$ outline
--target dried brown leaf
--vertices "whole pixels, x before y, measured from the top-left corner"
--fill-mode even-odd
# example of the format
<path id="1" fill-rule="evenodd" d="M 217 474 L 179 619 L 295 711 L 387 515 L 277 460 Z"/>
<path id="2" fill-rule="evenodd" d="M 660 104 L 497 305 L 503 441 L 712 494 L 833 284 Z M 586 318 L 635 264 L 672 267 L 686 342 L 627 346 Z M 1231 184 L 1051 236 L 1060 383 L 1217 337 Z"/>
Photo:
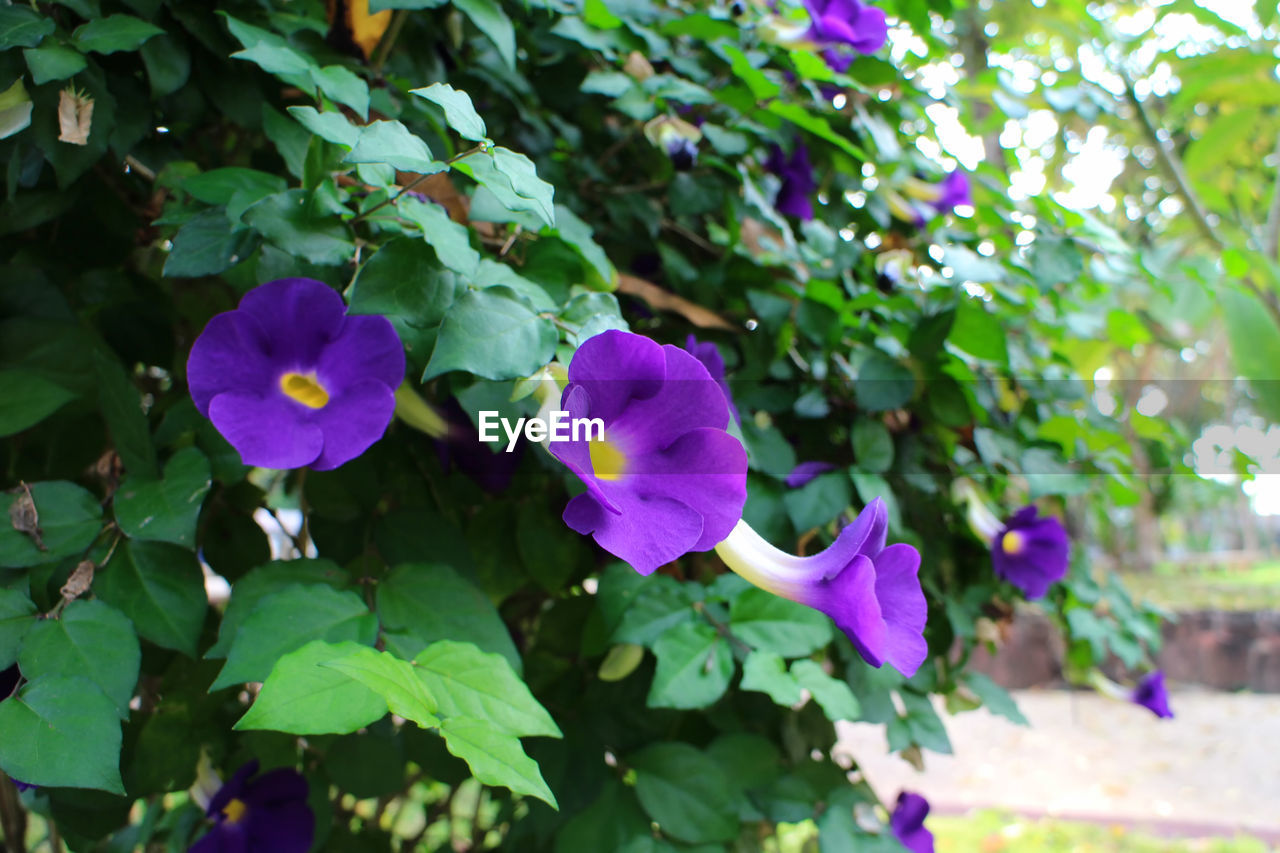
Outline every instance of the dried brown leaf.
<path id="1" fill-rule="evenodd" d="M 714 312 L 706 308 L 663 289 L 657 285 L 644 279 L 627 274 L 618 274 L 618 290 L 641 299 L 654 309 L 679 313 L 696 326 L 703 328 L 739 331 L 737 327 Z"/>
<path id="2" fill-rule="evenodd" d="M 25 482 L 21 482 L 19 489 L 21 493 L 9 508 L 9 515 L 13 529 L 30 536 L 38 549 L 42 551 L 48 550 L 42 540 L 39 524 L 39 516 L 29 487 Z"/>
<path id="3" fill-rule="evenodd" d="M 90 133 L 94 104 L 93 99 L 86 94 L 78 93 L 72 88 L 61 90 L 59 95 L 58 116 L 60 133 L 58 139 L 63 142 L 79 145 L 87 145 Z"/>

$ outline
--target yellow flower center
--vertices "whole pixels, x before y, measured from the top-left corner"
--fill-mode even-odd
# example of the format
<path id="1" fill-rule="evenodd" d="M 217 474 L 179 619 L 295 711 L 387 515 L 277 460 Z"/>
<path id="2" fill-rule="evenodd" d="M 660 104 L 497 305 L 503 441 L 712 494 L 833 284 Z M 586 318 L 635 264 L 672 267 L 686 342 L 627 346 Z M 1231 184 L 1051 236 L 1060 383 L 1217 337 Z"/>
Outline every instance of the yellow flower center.
<path id="1" fill-rule="evenodd" d="M 624 453 L 608 440 L 590 441 L 589 448 L 589 454 L 593 470 L 597 478 L 607 481 L 613 481 L 621 478 L 625 473 L 627 465 L 627 459 Z"/>
<path id="2" fill-rule="evenodd" d="M 233 798 L 223 807 L 222 812 L 227 822 L 234 824 L 242 820 L 247 810 L 247 805 L 241 800 L 237 798 Z"/>
<path id="3" fill-rule="evenodd" d="M 1026 544 L 1024 535 L 1017 531 L 1008 531 L 1003 536 L 1001 542 L 1001 547 L 1004 552 L 1009 555 L 1016 555 L 1022 552 Z"/>
<path id="4" fill-rule="evenodd" d="M 287 372 L 281 376 L 280 381 L 281 390 L 292 399 L 310 408 L 317 409 L 324 407 L 329 402 L 329 395 L 327 391 L 319 382 L 314 373 L 308 374 L 302 374 L 294 372 Z"/>

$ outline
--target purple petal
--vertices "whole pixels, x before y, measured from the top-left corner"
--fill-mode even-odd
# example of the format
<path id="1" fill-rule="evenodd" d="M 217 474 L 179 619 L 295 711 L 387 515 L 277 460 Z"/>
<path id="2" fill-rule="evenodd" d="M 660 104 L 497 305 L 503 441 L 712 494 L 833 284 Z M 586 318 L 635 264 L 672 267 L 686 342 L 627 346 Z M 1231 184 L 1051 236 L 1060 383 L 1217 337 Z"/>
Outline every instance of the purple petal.
<path id="1" fill-rule="evenodd" d="M 896 838 L 912 853 L 934 853 L 934 840 L 931 832 L 923 826 L 929 810 L 929 805 L 925 798 L 917 794 L 904 792 L 899 797 L 897 804 L 890 818 L 890 826 Z"/>
<path id="2" fill-rule="evenodd" d="M 920 554 L 915 548 L 904 544 L 895 544 L 887 547 L 874 558 L 876 578 L 875 591 L 887 629 L 884 657 L 890 665 L 907 677 L 913 676 L 928 656 L 928 646 L 923 637 L 928 608 L 918 577 Z"/>
<path id="3" fill-rule="evenodd" d="M 623 480 L 641 497 L 672 496 L 702 516 L 701 536 L 685 550 L 704 551 L 712 548 L 726 537 L 741 517 L 746 498 L 745 477 L 741 476 L 747 465 L 745 451 L 739 441 L 721 429 L 702 428 L 688 431 L 665 449 L 635 458 L 634 473 Z"/>
<path id="4" fill-rule="evenodd" d="M 726 377 L 726 370 L 723 358 L 717 346 L 710 342 L 700 342 L 692 335 L 688 335 L 686 342 L 685 349 L 699 361 L 707 369 L 708 373 L 721 389 L 724 394 L 731 416 L 735 422 L 741 423 L 741 419 L 733 399 Z"/>
<path id="5" fill-rule="evenodd" d="M 258 771 L 259 763 L 257 759 L 252 759 L 241 766 L 226 783 L 222 785 L 210 801 L 207 812 L 210 817 L 217 817 L 232 799 L 243 798 L 246 782 Z"/>
<path id="6" fill-rule="evenodd" d="M 665 359 L 665 377 L 658 393 L 643 399 L 636 399 L 611 422 L 606 419 L 606 438 L 616 437 L 625 444 L 628 452 L 637 455 L 663 448 L 689 431 L 701 428 L 711 428 L 723 431 L 729 422 L 728 406 L 722 390 L 711 378 L 706 369 L 697 359 L 678 347 L 668 345 L 661 348 Z M 592 398 L 592 412 L 596 411 Z"/>
<path id="7" fill-rule="evenodd" d="M 935 205 L 939 210 L 949 211 L 960 205 L 972 205 L 972 200 L 969 181 L 964 172 L 955 169 L 941 182 L 941 194 Z"/>
<path id="8" fill-rule="evenodd" d="M 310 465 L 317 470 L 331 470 L 357 457 L 382 437 L 394 414 L 395 398 L 393 389 L 376 379 L 366 379 L 340 389 L 338 395 L 330 399 L 328 404 L 310 414 L 313 422 L 323 434 L 323 449 Z"/>
<path id="9" fill-rule="evenodd" d="M 1155 670 L 1144 677 L 1135 688 L 1131 698 L 1133 702 L 1149 710 L 1159 718 L 1172 718 L 1174 715 L 1170 709 L 1167 690 L 1164 683 L 1164 676 L 1162 670 Z"/>
<path id="10" fill-rule="evenodd" d="M 312 811 L 303 799 L 279 804 L 264 812 L 250 817 L 247 830 L 251 850 L 255 853 L 307 853 L 312 845 L 315 821 Z"/>
<path id="11" fill-rule="evenodd" d="M 269 391 L 281 371 L 270 361 L 271 342 L 263 327 L 250 316 L 238 311 L 231 311 L 213 317 L 191 347 L 187 365 L 188 388 L 197 410 L 207 417 L 210 401 L 219 394 L 228 391 L 255 391 L 263 395 Z"/>
<path id="12" fill-rule="evenodd" d="M 569 527 L 582 534 L 590 534 L 601 547 L 630 564 L 639 574 L 648 575 L 660 566 L 687 553 L 701 538 L 703 525 L 701 516 L 685 504 L 675 499 L 661 496 L 642 497 L 630 494 L 620 504 L 618 515 L 607 511 L 587 492 L 572 499 L 564 510 L 563 519 Z"/>
<path id="13" fill-rule="evenodd" d="M 569 384 L 564 393 L 565 400 L 574 386 L 582 386 L 590 401 L 590 417 L 603 418 L 607 425 L 633 401 L 651 398 L 661 390 L 666 372 L 666 359 L 661 346 L 645 337 L 610 329 L 587 340 L 577 350 L 568 369 Z"/>
<path id="14" fill-rule="evenodd" d="M 365 380 L 375 380 L 394 390 L 403 382 L 405 371 L 405 356 L 403 347 L 392 325 L 385 317 L 378 315 L 359 315 L 347 317 L 340 334 L 321 353 L 316 364 L 317 379 L 330 391 Z"/>
<path id="15" fill-rule="evenodd" d="M 854 40 L 849 43 L 854 49 L 864 54 L 873 53 L 883 47 L 887 40 L 888 27 L 885 14 L 882 9 L 871 6 L 862 6 L 853 27 L 856 33 Z"/>
<path id="16" fill-rule="evenodd" d="M 1037 508 L 1033 505 L 1023 508 L 1007 521 L 1005 527 L 993 540 L 991 550 L 994 570 L 997 576 L 1008 581 L 1023 591 L 1029 600 L 1044 596 L 1052 584 L 1066 576 L 1069 568 L 1069 539 L 1060 522 L 1054 517 L 1037 518 Z M 1012 553 L 1006 549 L 1006 537 L 1012 533 L 1019 539 L 1018 550 Z"/>
<path id="17" fill-rule="evenodd" d="M 188 853 L 250 853 L 249 842 L 243 826 L 221 822 L 216 824 L 203 836 L 189 848 Z"/>
<path id="18" fill-rule="evenodd" d="M 815 585 L 804 603 L 827 614 L 846 635 L 863 658 L 874 667 L 881 667 L 885 661 L 888 631 L 875 591 L 875 568 L 872 560 L 859 553 L 836 575 Z"/>
<path id="19" fill-rule="evenodd" d="M 266 773 L 251 782 L 247 787 L 245 794 L 242 798 L 249 807 L 270 809 L 291 801 L 305 801 L 308 795 L 308 785 L 304 777 L 292 768 L 277 768 Z"/>
<path id="20" fill-rule="evenodd" d="M 832 14 L 830 8 L 826 13 L 815 21 L 815 28 L 822 38 L 852 45 L 860 37 L 853 26 L 853 22 Z"/>
<path id="21" fill-rule="evenodd" d="M 265 396 L 247 392 L 229 391 L 214 397 L 209 406 L 208 415 L 218 430 L 240 454 L 245 465 L 279 469 L 302 467 L 315 461 L 324 447 L 324 437 L 319 427 L 303 419 L 300 405 L 279 393 L 270 393 Z"/>
<path id="22" fill-rule="evenodd" d="M 243 297 L 238 310 L 256 319 L 263 329 L 272 330 L 272 356 L 282 372 L 301 368 L 305 371 L 313 368 L 325 346 L 342 331 L 346 308 L 341 297 L 333 288 L 313 279 L 292 278 L 272 281 L 251 290 Z"/>
<path id="23" fill-rule="evenodd" d="M 808 461 L 797 464 L 787 476 L 784 481 L 789 488 L 799 488 L 805 485 L 821 474 L 833 470 L 835 466 L 830 463 L 821 461 Z"/>

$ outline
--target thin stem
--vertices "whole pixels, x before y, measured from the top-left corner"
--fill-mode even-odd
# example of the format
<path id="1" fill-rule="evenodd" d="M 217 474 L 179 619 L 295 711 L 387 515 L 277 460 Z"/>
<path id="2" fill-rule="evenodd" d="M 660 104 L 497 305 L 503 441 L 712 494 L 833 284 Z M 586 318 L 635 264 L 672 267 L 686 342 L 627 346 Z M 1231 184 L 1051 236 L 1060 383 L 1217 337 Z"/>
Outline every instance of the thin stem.
<path id="1" fill-rule="evenodd" d="M 155 171 L 151 169 L 139 161 L 131 154 L 125 156 L 124 161 L 129 167 L 131 171 L 135 172 L 150 182 L 154 182 L 157 176 Z"/>
<path id="2" fill-rule="evenodd" d="M 438 172 L 420 175 L 402 188 L 394 195 L 363 212 L 356 215 L 350 221 L 354 223 L 365 219 L 378 210 L 389 205 L 395 204 L 402 196 L 411 191 L 416 187 Z M 472 154 L 488 150 L 490 146 L 484 142 L 457 154 L 445 161 L 448 166 Z"/>
<path id="3" fill-rule="evenodd" d="M 400 34 L 406 21 L 408 12 L 404 9 L 397 9 L 393 14 L 393 18 L 378 45 L 371 61 L 371 67 L 374 74 L 380 76 L 383 66 Z"/>
<path id="4" fill-rule="evenodd" d="M 17 853 L 26 853 L 27 848 L 25 840 L 27 824 L 26 813 L 19 799 L 17 789 L 7 775 L 0 773 L 0 827 L 3 831 L 5 840 L 5 849 Z"/>

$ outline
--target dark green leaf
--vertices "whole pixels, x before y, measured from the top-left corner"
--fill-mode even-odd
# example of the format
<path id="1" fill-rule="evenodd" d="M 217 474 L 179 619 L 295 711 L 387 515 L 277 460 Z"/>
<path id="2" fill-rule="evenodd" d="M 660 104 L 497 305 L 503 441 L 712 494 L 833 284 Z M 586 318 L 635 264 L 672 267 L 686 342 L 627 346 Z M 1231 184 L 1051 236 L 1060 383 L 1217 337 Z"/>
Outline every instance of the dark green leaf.
<path id="1" fill-rule="evenodd" d="M 108 54 L 120 51 L 134 51 L 149 39 L 164 32 L 160 28 L 133 16 L 122 14 L 116 14 L 92 20 L 76 29 L 72 37 L 75 44 L 81 51 Z"/>
<path id="2" fill-rule="evenodd" d="M 120 723 L 114 703 L 93 682 L 81 676 L 48 675 L 26 685 L 17 695 L 0 703 L 0 730 L 6 734 L 0 741 L 0 767 L 12 777 L 36 786 L 86 788 L 125 794 L 118 767 L 122 739 Z"/>
<path id="3" fill-rule="evenodd" d="M 36 373 L 23 370 L 0 370 L 0 400 L 4 400 L 4 407 L 0 411 L 0 436 L 7 436 L 24 430 L 43 420 L 77 395 L 73 392 L 51 381 Z"/>
<path id="4" fill-rule="evenodd" d="M 471 20 L 478 29 L 492 40 L 507 66 L 514 69 L 516 62 L 515 32 L 512 23 L 496 0 L 454 0 L 453 5 Z"/>
<path id="5" fill-rule="evenodd" d="M 434 250 L 419 239 L 397 238 L 388 242 L 361 267 L 349 294 L 351 314 L 382 314 L 392 322 L 412 362 L 420 366 L 425 365 L 435 341 L 436 330 L 453 300 L 458 287 L 456 275 L 442 267 Z"/>
<path id="6" fill-rule="evenodd" d="M 93 588 L 100 598 L 120 609 L 132 620 L 139 635 L 157 645 L 179 651 L 193 658 L 208 604 L 202 573 L 193 553 L 178 546 L 158 542 L 126 541 L 120 543 L 108 565 L 96 573 Z"/>
<path id="7" fill-rule="evenodd" d="M 166 33 L 145 42 L 140 52 L 150 83 L 151 93 L 154 98 L 163 97 L 181 89 L 189 79 L 191 67 L 190 55 L 183 40 Z"/>
<path id="8" fill-rule="evenodd" d="M 163 480 L 150 481 L 134 477 L 127 478 L 116 492 L 114 506 L 117 521 L 125 534 L 135 539 L 165 541 L 194 549 L 197 518 L 204 498 L 211 486 L 209 462 L 197 448 L 190 447 L 176 453 L 165 466 Z"/>
<path id="9" fill-rule="evenodd" d="M 317 265 L 338 265 L 348 262 L 355 254 L 355 245 L 351 242 L 349 233 L 337 219 L 313 208 L 307 190 L 294 189 L 268 197 L 250 207 L 243 216 L 244 221 L 259 231 L 268 240 L 291 254 Z"/>
<path id="10" fill-rule="evenodd" d="M 1010 693 L 980 672 L 968 672 L 963 677 L 964 684 L 982 701 L 984 707 L 992 713 L 1006 718 L 1019 725 L 1030 726 L 1029 722 L 1019 709 Z"/>
<path id="11" fill-rule="evenodd" d="M 852 721 L 858 719 L 860 711 L 859 704 L 847 684 L 834 678 L 825 672 L 817 662 L 806 659 L 793 662 L 791 672 L 800 686 L 809 691 L 813 698 L 822 708 L 828 718 L 833 721 L 844 720 Z"/>
<path id="12" fill-rule="evenodd" d="M 529 376 L 552 359 L 558 338 L 554 324 L 525 305 L 511 288 L 496 286 L 480 291 L 468 291 L 450 307 L 443 320 L 434 350 L 422 377 L 423 381 L 453 370 L 466 371 L 481 377 L 496 380 Z M 476 347 L 476 341 L 485 341 L 485 347 Z"/>
<path id="13" fill-rule="evenodd" d="M 288 107 L 288 112 L 311 133 L 329 142 L 351 148 L 355 146 L 360 137 L 360 129 L 350 123 L 340 112 L 334 111 L 320 112 L 311 107 Z"/>
<path id="14" fill-rule="evenodd" d="M 975 357 L 1001 363 L 1008 363 L 1007 347 L 1003 326 L 994 313 L 987 310 L 980 299 L 964 299 L 957 307 L 954 323 L 948 337 L 951 344 Z"/>
<path id="15" fill-rule="evenodd" d="M 491 728 L 517 736 L 543 735 L 561 737 L 560 729 L 504 659 L 498 655 L 483 652 L 470 643 L 438 640 L 415 657 L 419 675 L 436 701 L 441 715 L 445 717 L 466 717 L 483 722 Z"/>
<path id="16" fill-rule="evenodd" d="M 19 568 L 57 560 L 84 552 L 92 543 L 101 529 L 101 505 L 91 493 L 72 483 L 59 481 L 30 484 L 30 496 L 37 518 L 39 538 L 15 528 L 13 504 L 27 500 L 26 490 L 20 487 L 7 493 L 3 502 L 6 513 L 0 516 L 0 567 Z"/>
<path id="17" fill-rule="evenodd" d="M 636 772 L 635 790 L 643 807 L 663 832 L 679 840 L 692 843 L 729 841 L 737 835 L 739 824 L 730 782 L 715 760 L 686 743 L 656 743 L 630 756 L 628 763 Z"/>
<path id="18" fill-rule="evenodd" d="M 795 657 L 807 655 L 830 642 L 832 635 L 831 620 L 820 612 L 756 588 L 751 588 L 739 595 L 730 606 L 730 630 L 738 637 L 750 645 L 786 657 Z"/>
<path id="19" fill-rule="evenodd" d="M 442 207 L 432 202 L 423 202 L 411 197 L 404 197 L 397 204 L 398 211 L 421 229 L 423 239 L 434 248 L 441 263 L 465 278 L 474 278 L 479 266 L 481 255 L 471 246 L 469 228 L 453 221 Z"/>
<path id="20" fill-rule="evenodd" d="M 183 181 L 181 187 L 199 201 L 214 205 L 227 205 L 237 193 L 248 192 L 254 199 L 284 191 L 287 186 L 286 181 L 278 175 L 253 169 L 238 167 L 225 167 L 197 174 Z"/>
<path id="21" fill-rule="evenodd" d="M 719 636 L 714 628 L 705 622 L 685 622 L 662 634 L 653 645 L 657 667 L 647 701 L 648 706 L 686 709 L 706 707 L 716 701 L 727 689 L 734 670 L 733 654 L 728 642 Z"/>
<path id="22" fill-rule="evenodd" d="M 446 121 L 459 135 L 466 139 L 479 142 L 486 138 L 487 130 L 483 120 L 476 111 L 469 95 L 464 91 L 457 90 L 448 84 L 436 82 L 427 87 L 409 90 L 411 93 L 438 105 L 443 109 Z"/>
<path id="23" fill-rule="evenodd" d="M 345 161 L 351 163 L 383 163 L 403 171 L 413 172 L 425 175 L 443 171 L 448 168 L 446 164 L 435 159 L 424 141 L 412 133 L 399 121 L 378 120 L 360 128 L 353 149 L 345 156 Z"/>
<path id="24" fill-rule="evenodd" d="M 325 96 L 340 104 L 350 107 L 363 119 L 367 117 L 370 99 L 368 86 L 364 80 L 347 68 L 337 65 L 332 65 L 321 68 L 313 66 L 309 68 L 309 74 L 313 84 L 321 90 Z"/>
<path id="25" fill-rule="evenodd" d="M 757 650 L 750 653 L 744 662 L 741 689 L 762 692 L 770 696 L 776 703 L 785 707 L 792 707 L 799 703 L 802 697 L 800 686 L 795 677 L 787 671 L 786 664 L 781 656 L 771 651 Z"/>
<path id="26" fill-rule="evenodd" d="M 894 446 L 892 437 L 882 422 L 870 419 L 861 419 L 855 422 L 851 434 L 851 440 L 856 466 L 860 470 L 872 473 L 883 473 L 891 468 L 894 457 Z"/>
<path id="27" fill-rule="evenodd" d="M 182 226 L 174 237 L 169 255 L 165 262 L 163 274 L 168 277 L 197 277 L 222 273 L 244 260 L 253 250 L 256 244 L 255 235 L 247 230 L 233 231 L 233 226 L 222 209 L 209 209 L 198 214 Z"/>
<path id="28" fill-rule="evenodd" d="M 31 73 L 33 82 L 38 85 L 51 81 L 67 79 L 87 68 L 87 59 L 78 51 L 58 45 L 51 45 L 43 47 L 23 50 L 24 57 Z"/>
<path id="29" fill-rule="evenodd" d="M 0 589 L 0 669 L 6 669 L 17 660 L 22 639 L 29 629 L 36 624 L 36 607 L 25 593 L 16 589 Z"/>
<path id="30" fill-rule="evenodd" d="M 44 675 L 82 676 L 98 685 L 104 694 L 113 701 L 121 718 L 128 718 L 130 700 L 137 682 L 141 658 L 139 643 L 132 624 L 121 612 L 101 601 L 76 600 L 68 604 L 58 618 L 41 620 L 25 636 L 18 662 L 24 677 L 34 681 Z"/>
<path id="31" fill-rule="evenodd" d="M 40 14 L 31 9 L 21 5 L 8 5 L 0 6 L 0 51 L 15 47 L 35 47 L 57 27 L 51 17 Z"/>
<path id="32" fill-rule="evenodd" d="M 899 408 L 905 405 L 913 396 L 915 381 L 914 376 L 908 367 L 876 350 L 863 362 L 855 382 L 855 397 L 860 408 L 873 412 Z"/>
<path id="33" fill-rule="evenodd" d="M 310 585 L 323 584 L 336 588 L 346 585 L 348 577 L 334 562 L 321 559 L 298 559 L 271 563 L 254 569 L 235 582 L 230 600 L 221 620 L 218 641 L 204 654 L 206 658 L 225 657 L 241 625 L 264 597 L 296 584 Z"/>
<path id="34" fill-rule="evenodd" d="M 847 477 L 839 472 L 829 472 L 819 476 L 797 489 L 792 489 L 783 494 L 782 500 L 788 516 L 797 531 L 806 531 L 826 524 L 838 516 L 850 504 L 851 492 Z"/>

